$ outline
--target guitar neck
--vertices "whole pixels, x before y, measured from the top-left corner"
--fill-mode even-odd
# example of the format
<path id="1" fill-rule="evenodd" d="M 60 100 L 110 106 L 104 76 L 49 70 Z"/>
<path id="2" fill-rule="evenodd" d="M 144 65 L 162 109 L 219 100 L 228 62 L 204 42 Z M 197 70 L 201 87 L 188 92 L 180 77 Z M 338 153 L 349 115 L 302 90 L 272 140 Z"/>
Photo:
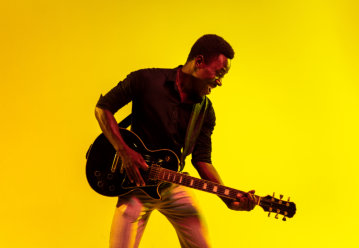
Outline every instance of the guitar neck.
<path id="1" fill-rule="evenodd" d="M 151 177 L 159 180 L 176 184 L 181 185 L 199 190 L 218 195 L 218 196 L 236 200 L 238 195 L 239 196 L 247 193 L 246 192 L 234 189 L 208 180 L 200 179 L 181 173 L 160 167 L 152 168 L 151 174 L 152 173 Z M 255 196 L 257 205 L 259 205 L 261 198 L 262 197 L 254 195 Z"/>

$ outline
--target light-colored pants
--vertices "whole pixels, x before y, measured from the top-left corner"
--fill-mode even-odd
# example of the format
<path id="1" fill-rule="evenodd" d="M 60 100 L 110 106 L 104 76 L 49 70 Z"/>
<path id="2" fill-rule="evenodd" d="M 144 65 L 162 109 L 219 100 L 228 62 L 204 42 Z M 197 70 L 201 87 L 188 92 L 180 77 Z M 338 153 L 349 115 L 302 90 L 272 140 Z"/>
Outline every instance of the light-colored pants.
<path id="1" fill-rule="evenodd" d="M 206 236 L 206 229 L 201 220 L 200 216 L 191 196 L 185 187 L 173 185 L 167 189 L 163 190 L 161 194 L 162 200 L 154 200 L 141 191 L 137 190 L 130 193 L 119 198 L 112 223 L 110 239 L 110 248 L 138 248 L 142 235 L 151 213 L 155 209 L 165 215 L 175 229 L 179 239 L 182 248 L 205 248 L 209 247 Z"/>

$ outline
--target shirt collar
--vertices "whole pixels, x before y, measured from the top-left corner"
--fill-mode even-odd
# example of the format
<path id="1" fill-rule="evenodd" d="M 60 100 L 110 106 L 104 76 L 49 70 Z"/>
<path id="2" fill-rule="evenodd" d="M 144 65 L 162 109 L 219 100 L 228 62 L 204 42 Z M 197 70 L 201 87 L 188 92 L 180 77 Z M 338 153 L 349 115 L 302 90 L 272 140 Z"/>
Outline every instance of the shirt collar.
<path id="1" fill-rule="evenodd" d="M 177 72 L 178 69 L 183 67 L 183 65 L 180 65 L 175 68 L 171 69 L 170 70 L 170 71 L 167 76 L 167 81 L 176 82 Z"/>
<path id="2" fill-rule="evenodd" d="M 183 65 L 180 65 L 175 68 L 171 69 L 167 75 L 167 79 L 166 81 L 171 83 L 176 91 L 176 92 L 180 93 L 179 92 L 176 82 L 178 68 L 179 69 L 183 67 Z M 203 98 L 199 97 L 195 99 L 193 99 L 195 103 L 199 103 L 203 101 Z"/>

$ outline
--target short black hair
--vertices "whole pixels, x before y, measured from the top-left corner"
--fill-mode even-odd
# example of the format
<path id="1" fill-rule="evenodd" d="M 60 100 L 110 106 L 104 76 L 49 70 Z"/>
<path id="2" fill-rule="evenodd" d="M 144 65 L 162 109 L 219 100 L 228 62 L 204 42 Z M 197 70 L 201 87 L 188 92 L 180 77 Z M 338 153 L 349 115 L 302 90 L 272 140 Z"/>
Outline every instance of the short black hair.
<path id="1" fill-rule="evenodd" d="M 219 55 L 219 54 L 223 54 L 225 56 L 230 59 L 233 59 L 234 55 L 234 51 L 230 44 L 221 37 L 217 35 L 213 34 L 206 34 L 201 37 L 196 41 L 192 47 L 187 59 L 187 62 L 190 61 L 199 55 L 203 55 L 204 57 L 205 62 L 209 62 L 212 58 Z"/>

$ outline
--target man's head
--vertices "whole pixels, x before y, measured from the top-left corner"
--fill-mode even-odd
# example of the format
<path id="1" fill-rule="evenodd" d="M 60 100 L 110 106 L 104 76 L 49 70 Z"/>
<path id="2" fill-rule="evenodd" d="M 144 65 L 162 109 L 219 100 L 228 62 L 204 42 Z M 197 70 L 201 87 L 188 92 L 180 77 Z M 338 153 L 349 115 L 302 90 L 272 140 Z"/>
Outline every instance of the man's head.
<path id="1" fill-rule="evenodd" d="M 204 57 L 204 62 L 209 63 L 211 59 L 212 59 L 220 54 L 222 54 L 228 58 L 229 59 L 233 59 L 234 55 L 234 51 L 228 42 L 227 42 L 221 37 L 214 34 L 206 34 L 208 35 L 204 35 L 197 40 L 192 47 L 187 59 L 187 62 L 193 60 L 196 56 L 201 55 Z"/>
<path id="2" fill-rule="evenodd" d="M 221 37 L 211 34 L 203 36 L 196 41 L 191 50 L 183 70 L 194 77 L 196 83 L 192 85 L 194 93 L 200 96 L 208 95 L 211 91 L 211 90 L 217 86 L 221 86 L 222 84 L 221 80 L 228 71 L 230 67 L 230 61 L 234 56 L 234 52 L 231 46 Z"/>

